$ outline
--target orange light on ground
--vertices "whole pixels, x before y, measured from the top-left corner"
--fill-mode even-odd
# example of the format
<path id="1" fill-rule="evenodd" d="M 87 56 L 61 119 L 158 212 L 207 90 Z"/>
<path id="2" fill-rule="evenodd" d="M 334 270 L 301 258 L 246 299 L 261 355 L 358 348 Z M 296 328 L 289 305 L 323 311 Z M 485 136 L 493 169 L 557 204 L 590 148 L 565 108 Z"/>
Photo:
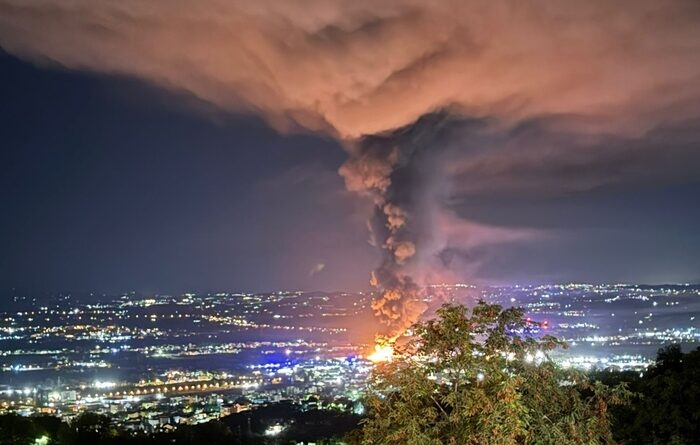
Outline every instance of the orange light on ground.
<path id="1" fill-rule="evenodd" d="M 367 356 L 367 359 L 375 363 L 391 361 L 393 357 L 394 353 L 394 349 L 392 345 L 384 343 L 386 344 L 376 344 L 372 353 Z"/>

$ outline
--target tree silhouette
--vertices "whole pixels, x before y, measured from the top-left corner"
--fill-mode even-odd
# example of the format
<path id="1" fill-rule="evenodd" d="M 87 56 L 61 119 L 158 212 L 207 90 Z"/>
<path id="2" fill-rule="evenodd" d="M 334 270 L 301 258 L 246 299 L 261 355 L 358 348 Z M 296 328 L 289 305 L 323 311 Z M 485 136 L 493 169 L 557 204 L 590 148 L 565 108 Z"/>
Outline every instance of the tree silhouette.
<path id="1" fill-rule="evenodd" d="M 683 445 L 700 444 L 700 347 L 684 355 L 679 345 L 670 345 L 659 350 L 655 364 L 641 375 L 635 372 L 617 373 L 601 373 L 596 376 L 604 381 L 612 383 L 628 382 L 631 390 L 636 393 L 634 403 L 613 408 L 614 421 L 613 425 L 615 437 L 624 444 L 655 445 L 665 445 L 670 444 Z"/>

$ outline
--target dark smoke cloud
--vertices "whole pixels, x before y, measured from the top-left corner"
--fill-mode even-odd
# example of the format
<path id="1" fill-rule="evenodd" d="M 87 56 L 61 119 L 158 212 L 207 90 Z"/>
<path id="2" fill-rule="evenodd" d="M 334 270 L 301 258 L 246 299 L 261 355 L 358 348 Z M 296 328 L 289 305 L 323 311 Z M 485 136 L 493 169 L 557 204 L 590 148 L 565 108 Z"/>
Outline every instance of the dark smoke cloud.
<path id="1" fill-rule="evenodd" d="M 457 119 L 449 110 L 424 116 L 413 124 L 390 132 L 365 137 L 353 143 L 348 161 L 339 169 L 348 189 L 371 198 L 374 205 L 373 216 L 369 222 L 373 243 L 384 250 L 382 264 L 373 271 L 370 282 L 379 292 L 372 305 L 375 313 L 389 328 L 388 338 L 394 338 L 417 320 L 427 307 L 423 290 L 430 280 L 443 277 L 448 265 L 443 259 L 448 252 L 465 251 L 486 242 L 488 238 L 474 230 L 474 226 L 466 227 L 465 222 L 449 217 L 448 209 L 443 205 L 448 191 L 448 182 L 442 172 L 441 163 L 443 156 L 460 147 L 460 138 L 484 126 L 481 120 Z M 457 233 L 463 245 L 455 245 L 454 240 L 443 238 Z M 478 237 L 468 246 L 468 237 Z"/>
<path id="2" fill-rule="evenodd" d="M 420 297 L 421 288 L 414 280 L 409 271 L 411 266 L 420 265 L 419 252 L 434 231 L 433 216 L 438 196 L 434 196 L 436 180 L 434 164 L 441 147 L 440 138 L 450 124 L 448 114 L 434 114 L 423 117 L 413 125 L 389 133 L 365 137 L 353 145 L 350 158 L 340 169 L 340 173 L 345 179 L 348 189 L 371 197 L 375 205 L 373 217 L 369 225 L 373 235 L 372 239 L 384 250 L 384 257 L 380 266 L 372 273 L 371 284 L 378 289 L 379 295 L 372 304 L 374 311 L 391 330 L 389 336 L 395 336 L 417 319 L 426 307 Z"/>
<path id="3" fill-rule="evenodd" d="M 700 119 L 692 119 L 677 123 L 661 124 L 638 135 L 623 135 L 607 132 L 591 132 L 579 125 L 580 118 L 568 116 L 548 116 L 523 122 L 508 130 L 473 132 L 464 147 L 471 153 L 466 157 L 463 150 L 451 153 L 445 164 L 445 171 L 455 186 L 451 198 L 456 202 L 467 199 L 555 197 L 582 193 L 613 186 L 682 184 L 697 181 L 700 168 Z M 486 146 L 489 150 L 477 150 L 479 146 Z"/>

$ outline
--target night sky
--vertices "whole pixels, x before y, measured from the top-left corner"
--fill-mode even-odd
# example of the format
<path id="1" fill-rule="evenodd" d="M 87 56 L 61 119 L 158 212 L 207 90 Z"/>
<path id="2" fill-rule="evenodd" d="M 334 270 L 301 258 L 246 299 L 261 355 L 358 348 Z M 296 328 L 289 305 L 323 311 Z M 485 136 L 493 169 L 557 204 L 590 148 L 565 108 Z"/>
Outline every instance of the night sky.
<path id="1" fill-rule="evenodd" d="M 279 22 L 266 14 L 276 3 L 260 2 L 261 10 L 219 11 L 231 24 L 197 10 L 188 29 L 189 16 L 161 14 L 167 1 L 145 12 L 127 1 L 117 10 L 93 10 L 79 17 L 51 2 L 0 2 L 0 228 L 0 293 L 77 291 L 140 292 L 315 290 L 359 290 L 369 288 L 370 271 L 388 258 L 424 282 L 445 280 L 493 284 L 564 282 L 700 282 L 700 11 L 689 2 L 671 2 L 662 16 L 615 10 L 574 11 L 570 20 L 559 49 L 535 38 L 508 59 L 489 55 L 524 30 L 523 19 L 546 29 L 561 12 L 522 11 L 498 20 L 502 12 L 480 11 L 486 19 L 510 28 L 501 42 L 480 39 L 480 29 L 432 10 L 376 10 L 332 2 L 308 2 L 309 17 L 292 8 L 276 11 Z M 367 231 L 379 195 L 386 214 L 386 202 L 398 205 L 409 215 L 409 224 L 394 235 L 410 239 L 412 250 L 405 261 L 393 246 Z M 386 166 L 394 145 L 407 162 L 390 163 L 390 187 L 367 185 L 374 166 Z M 430 40 L 436 19 L 445 33 L 427 55 L 401 36 Z M 238 28 L 232 25 L 251 15 L 259 19 Z M 512 77 L 501 65 L 506 61 L 518 73 Z M 206 19 L 227 31 L 208 30 Z"/>
<path id="2" fill-rule="evenodd" d="M 352 216 L 356 206 L 343 188 L 341 179 L 335 172 L 345 156 L 337 144 L 325 137 L 280 135 L 252 117 L 194 112 L 186 106 L 188 98 L 172 97 L 139 82 L 53 70 L 40 70 L 4 54 L 0 60 L 2 79 L 2 122 L 0 266 L 1 287 L 43 291 L 70 290 L 141 291 L 231 290 L 297 288 L 364 288 L 373 257 L 362 218 Z M 321 274 L 311 272 L 318 263 L 326 264 Z"/>

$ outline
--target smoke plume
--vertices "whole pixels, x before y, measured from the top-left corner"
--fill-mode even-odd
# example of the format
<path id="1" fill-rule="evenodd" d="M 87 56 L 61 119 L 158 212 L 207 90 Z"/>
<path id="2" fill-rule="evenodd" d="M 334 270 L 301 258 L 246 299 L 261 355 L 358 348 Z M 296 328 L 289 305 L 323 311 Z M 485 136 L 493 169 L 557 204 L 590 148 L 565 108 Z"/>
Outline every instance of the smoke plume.
<path id="1" fill-rule="evenodd" d="M 425 116 L 413 124 L 395 131 L 365 137 L 353 143 L 350 157 L 338 172 L 344 177 L 348 189 L 371 198 L 375 207 L 369 223 L 373 242 L 383 250 L 383 259 L 379 267 L 372 272 L 370 284 L 377 289 L 378 295 L 371 304 L 374 312 L 388 328 L 387 338 L 395 339 L 423 313 L 427 307 L 422 294 L 422 283 L 417 283 L 413 276 L 416 270 L 424 270 L 427 266 L 425 259 L 438 253 L 428 248 L 435 237 L 435 217 L 438 210 L 440 177 L 435 174 L 437 162 L 443 147 L 441 139 L 446 138 L 452 123 L 448 113 L 436 113 Z"/>

